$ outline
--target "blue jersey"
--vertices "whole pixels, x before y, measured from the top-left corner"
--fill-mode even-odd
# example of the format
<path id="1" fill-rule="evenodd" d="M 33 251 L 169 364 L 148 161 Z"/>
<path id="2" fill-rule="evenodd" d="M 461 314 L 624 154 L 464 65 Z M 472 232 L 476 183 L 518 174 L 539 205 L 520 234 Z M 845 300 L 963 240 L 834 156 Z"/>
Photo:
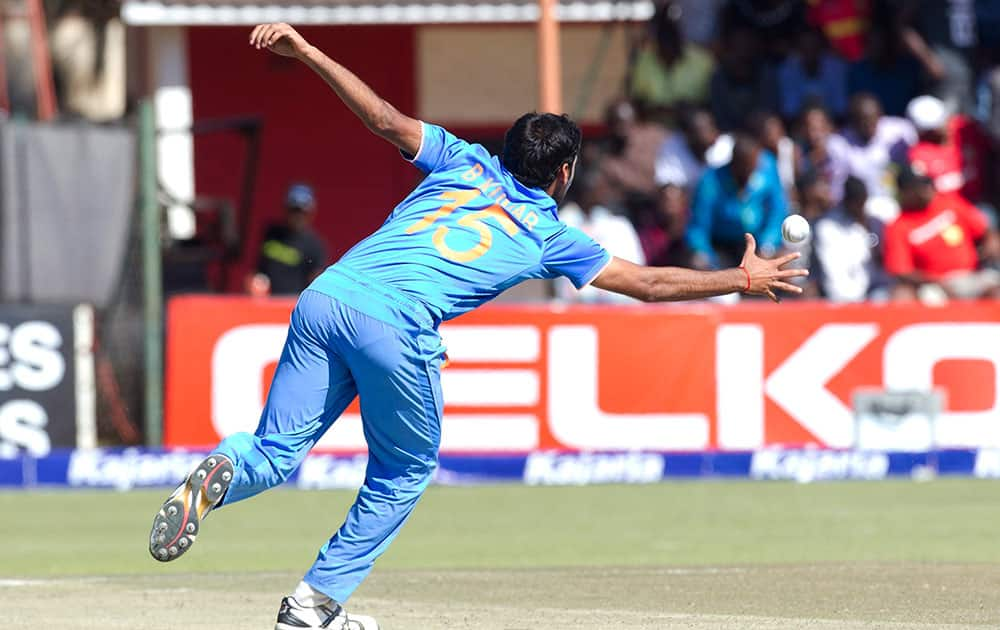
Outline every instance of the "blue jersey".
<path id="1" fill-rule="evenodd" d="M 412 162 L 428 175 L 394 210 L 380 228 L 349 251 L 314 282 L 311 288 L 339 297 L 345 278 L 354 279 L 380 293 L 399 294 L 426 309 L 435 325 L 473 309 L 526 279 L 567 276 L 578 289 L 592 281 L 612 259 L 606 250 L 583 232 L 559 222 L 555 201 L 542 190 L 521 185 L 483 146 L 467 143 L 438 126 L 422 123 L 422 143 Z M 354 307 L 365 310 L 355 299 Z"/>

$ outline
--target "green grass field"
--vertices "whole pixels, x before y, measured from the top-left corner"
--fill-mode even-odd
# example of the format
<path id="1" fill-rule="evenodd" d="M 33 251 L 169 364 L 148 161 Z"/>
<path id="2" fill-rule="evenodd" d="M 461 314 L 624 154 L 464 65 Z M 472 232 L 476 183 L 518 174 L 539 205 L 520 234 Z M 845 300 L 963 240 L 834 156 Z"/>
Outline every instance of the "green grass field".
<path id="1" fill-rule="evenodd" d="M 928 483 L 898 482 L 810 484 L 717 482 L 554 488 L 511 486 L 430 489 L 399 538 L 349 604 L 359 611 L 379 617 L 386 629 L 482 628 L 493 629 L 605 627 L 651 628 L 1000 628 L 1000 482 L 940 480 Z M 3 628 L 271 628 L 279 597 L 292 588 L 351 504 L 353 493 L 278 490 L 212 514 L 193 550 L 175 563 L 162 565 L 150 559 L 145 546 L 149 524 L 164 492 L 99 493 L 1 493 L 0 607 L 8 621 Z"/>

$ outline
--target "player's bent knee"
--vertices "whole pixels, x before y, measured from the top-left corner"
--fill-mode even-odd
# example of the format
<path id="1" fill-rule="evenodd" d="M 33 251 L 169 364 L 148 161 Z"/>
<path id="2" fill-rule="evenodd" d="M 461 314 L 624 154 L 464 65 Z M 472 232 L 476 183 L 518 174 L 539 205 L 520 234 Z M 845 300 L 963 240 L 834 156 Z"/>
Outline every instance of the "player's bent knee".
<path id="1" fill-rule="evenodd" d="M 431 481 L 438 466 L 438 461 L 435 459 L 422 462 L 410 468 L 407 475 L 405 476 L 403 486 L 409 488 L 418 493 L 422 492 Z"/>

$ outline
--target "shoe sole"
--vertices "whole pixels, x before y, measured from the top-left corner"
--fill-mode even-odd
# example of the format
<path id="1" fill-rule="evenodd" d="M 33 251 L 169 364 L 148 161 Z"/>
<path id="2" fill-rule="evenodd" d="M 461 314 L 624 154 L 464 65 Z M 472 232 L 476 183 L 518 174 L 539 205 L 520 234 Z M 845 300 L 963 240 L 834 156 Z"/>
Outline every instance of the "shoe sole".
<path id="1" fill-rule="evenodd" d="M 226 493 L 232 483 L 234 472 L 233 464 L 225 457 L 213 455 L 204 459 L 167 500 L 154 518 L 150 535 L 149 550 L 153 558 L 162 562 L 173 561 L 185 553 L 194 543 L 199 532 L 201 521 Z"/>

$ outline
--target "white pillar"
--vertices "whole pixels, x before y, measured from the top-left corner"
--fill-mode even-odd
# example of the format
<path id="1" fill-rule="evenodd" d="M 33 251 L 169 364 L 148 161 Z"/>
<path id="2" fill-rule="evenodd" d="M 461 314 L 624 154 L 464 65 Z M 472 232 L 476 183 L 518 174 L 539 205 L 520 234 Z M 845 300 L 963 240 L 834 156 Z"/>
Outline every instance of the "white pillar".
<path id="1" fill-rule="evenodd" d="M 172 238 L 187 239 L 195 234 L 195 218 L 190 206 L 195 194 L 194 184 L 193 139 L 190 129 L 193 121 L 192 97 L 189 82 L 186 28 L 182 26 L 150 27 L 149 32 L 149 75 L 152 85 L 156 127 L 159 134 L 157 142 L 157 166 L 159 182 L 169 197 L 179 202 L 167 207 L 167 231 Z"/>

